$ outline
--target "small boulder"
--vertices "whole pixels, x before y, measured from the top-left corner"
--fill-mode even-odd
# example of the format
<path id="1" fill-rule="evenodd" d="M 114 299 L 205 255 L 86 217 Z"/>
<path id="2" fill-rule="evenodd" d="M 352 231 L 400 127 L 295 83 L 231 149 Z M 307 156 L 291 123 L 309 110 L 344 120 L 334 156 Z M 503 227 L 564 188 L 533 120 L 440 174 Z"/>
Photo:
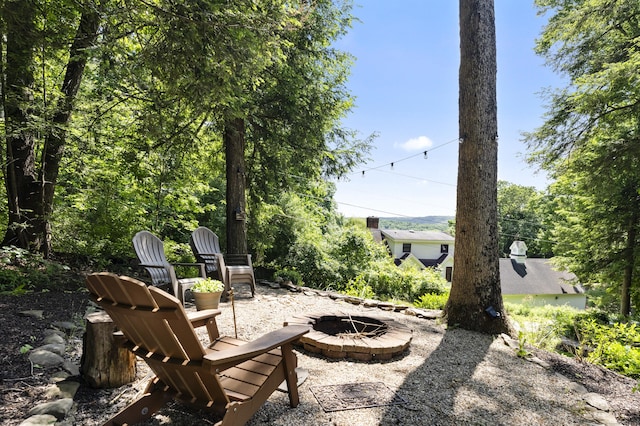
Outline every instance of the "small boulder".
<path id="1" fill-rule="evenodd" d="M 44 319 L 43 310 L 29 310 L 25 311 L 20 311 L 19 315 L 32 318 L 39 319 L 39 320 Z"/>
<path id="2" fill-rule="evenodd" d="M 58 419 L 54 416 L 49 414 L 43 414 L 41 415 L 34 415 L 28 418 L 19 424 L 19 426 L 33 426 L 52 425 L 56 423 Z"/>
<path id="3" fill-rule="evenodd" d="M 54 368 L 63 365 L 64 359 L 59 355 L 49 351 L 40 349 L 36 349 L 31 351 L 28 357 L 31 362 L 35 365 L 40 366 L 44 368 Z"/>
<path id="4" fill-rule="evenodd" d="M 28 415 L 44 415 L 48 414 L 54 416 L 59 420 L 64 419 L 71 409 L 73 405 L 73 399 L 69 398 L 64 398 L 53 401 L 37 405 L 29 411 Z"/>

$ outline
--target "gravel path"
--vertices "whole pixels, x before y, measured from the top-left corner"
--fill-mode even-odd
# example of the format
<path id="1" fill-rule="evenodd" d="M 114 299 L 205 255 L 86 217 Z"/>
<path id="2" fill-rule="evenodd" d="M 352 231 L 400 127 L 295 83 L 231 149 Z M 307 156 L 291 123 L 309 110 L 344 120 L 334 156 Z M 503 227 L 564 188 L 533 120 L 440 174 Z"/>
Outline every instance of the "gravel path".
<path id="1" fill-rule="evenodd" d="M 363 426 L 370 425 L 561 425 L 618 424 L 606 400 L 549 368 L 517 357 L 514 348 L 507 345 L 504 339 L 458 329 L 449 330 L 436 320 L 419 318 L 396 312 L 386 312 L 308 293 L 296 293 L 260 285 L 256 296 L 253 300 L 239 289 L 235 304 L 238 338 L 249 340 L 282 326 L 283 322 L 296 314 L 314 312 L 362 314 L 389 316 L 409 327 L 414 333 L 409 350 L 402 356 L 390 361 L 368 362 L 329 359 L 297 350 L 299 366 L 308 371 L 308 378 L 300 388 L 300 405 L 294 409 L 289 408 L 287 394 L 276 391 L 247 425 Z M 381 382 L 405 400 L 405 404 L 332 412 L 325 412 L 311 391 L 310 387 L 366 382 Z M 217 419 L 201 413 L 195 413 L 177 405 L 161 410 L 147 425 L 173 425 L 214 424 Z M 104 422 L 144 385 L 141 379 L 135 386 L 125 389 L 114 402 L 112 396 L 104 411 L 91 413 L 80 403 L 75 420 L 92 418 Z M 231 303 L 221 303 L 222 314 L 217 318 L 221 334 L 235 335 Z M 104 401 L 93 401 L 93 408 L 107 401 L 106 395 Z M 601 403 L 600 409 L 594 408 L 594 401 Z M 140 374 L 146 372 L 143 365 Z"/>

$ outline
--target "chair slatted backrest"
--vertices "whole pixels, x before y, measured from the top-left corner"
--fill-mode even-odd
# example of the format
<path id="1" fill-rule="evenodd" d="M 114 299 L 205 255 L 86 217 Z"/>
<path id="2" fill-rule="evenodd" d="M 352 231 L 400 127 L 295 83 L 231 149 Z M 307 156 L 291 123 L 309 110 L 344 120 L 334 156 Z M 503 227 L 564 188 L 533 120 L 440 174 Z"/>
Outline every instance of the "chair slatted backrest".
<path id="1" fill-rule="evenodd" d="M 103 309 L 111 316 L 115 323 L 133 345 L 141 348 L 147 352 L 182 361 L 201 360 L 204 354 L 204 350 L 194 331 L 181 304 L 176 298 L 161 290 L 153 287 L 147 287 L 143 282 L 127 277 L 107 273 L 91 274 L 87 279 L 89 289 Z"/>
<path id="2" fill-rule="evenodd" d="M 146 269 L 150 276 L 153 285 L 161 285 L 171 283 L 168 266 L 169 266 L 164 250 L 164 246 L 162 240 L 148 231 L 140 231 L 133 237 L 133 246 L 139 260 L 142 265 L 152 265 L 156 267 L 147 267 Z"/>
<path id="3" fill-rule="evenodd" d="M 127 346 L 144 359 L 160 380 L 177 392 L 182 399 L 195 403 L 199 402 L 204 405 L 214 402 L 224 406 L 229 400 L 217 376 L 201 364 L 205 351 L 178 299 L 160 289 L 148 287 L 142 282 L 131 278 L 108 273 L 96 273 L 87 277 L 87 285 L 95 300 L 110 316 L 129 342 Z"/>
<path id="4" fill-rule="evenodd" d="M 193 231 L 190 237 L 190 245 L 198 263 L 205 263 L 206 267 L 208 273 L 218 270 L 217 260 L 215 254 L 221 253 L 218 236 L 207 227 L 199 227 Z"/>

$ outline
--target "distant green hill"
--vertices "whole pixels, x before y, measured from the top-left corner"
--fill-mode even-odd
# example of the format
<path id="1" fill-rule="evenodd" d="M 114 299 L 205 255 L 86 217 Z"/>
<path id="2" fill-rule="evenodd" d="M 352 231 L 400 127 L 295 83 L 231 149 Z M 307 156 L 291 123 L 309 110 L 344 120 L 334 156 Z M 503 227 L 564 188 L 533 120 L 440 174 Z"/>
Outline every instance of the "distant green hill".
<path id="1" fill-rule="evenodd" d="M 449 221 L 456 218 L 453 216 L 425 216 L 423 217 L 414 217 L 410 218 L 406 217 L 383 217 L 379 218 L 379 228 L 382 229 L 410 230 L 437 230 L 447 232 L 449 231 Z"/>

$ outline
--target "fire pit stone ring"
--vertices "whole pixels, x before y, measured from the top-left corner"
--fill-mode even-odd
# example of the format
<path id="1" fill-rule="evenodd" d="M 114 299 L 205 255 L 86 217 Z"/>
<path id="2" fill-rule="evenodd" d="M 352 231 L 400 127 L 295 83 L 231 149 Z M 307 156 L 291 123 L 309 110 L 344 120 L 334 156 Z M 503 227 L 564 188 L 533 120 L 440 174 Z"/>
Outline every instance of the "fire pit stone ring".
<path id="1" fill-rule="evenodd" d="M 400 355 L 408 348 L 412 337 L 411 330 L 404 325 L 390 318 L 357 314 L 333 313 L 323 313 L 319 314 L 305 314 L 297 315 L 285 321 L 284 325 L 307 325 L 312 326 L 310 332 L 302 336 L 296 344 L 307 351 L 335 359 L 348 358 L 361 361 L 382 360 L 388 360 Z"/>

